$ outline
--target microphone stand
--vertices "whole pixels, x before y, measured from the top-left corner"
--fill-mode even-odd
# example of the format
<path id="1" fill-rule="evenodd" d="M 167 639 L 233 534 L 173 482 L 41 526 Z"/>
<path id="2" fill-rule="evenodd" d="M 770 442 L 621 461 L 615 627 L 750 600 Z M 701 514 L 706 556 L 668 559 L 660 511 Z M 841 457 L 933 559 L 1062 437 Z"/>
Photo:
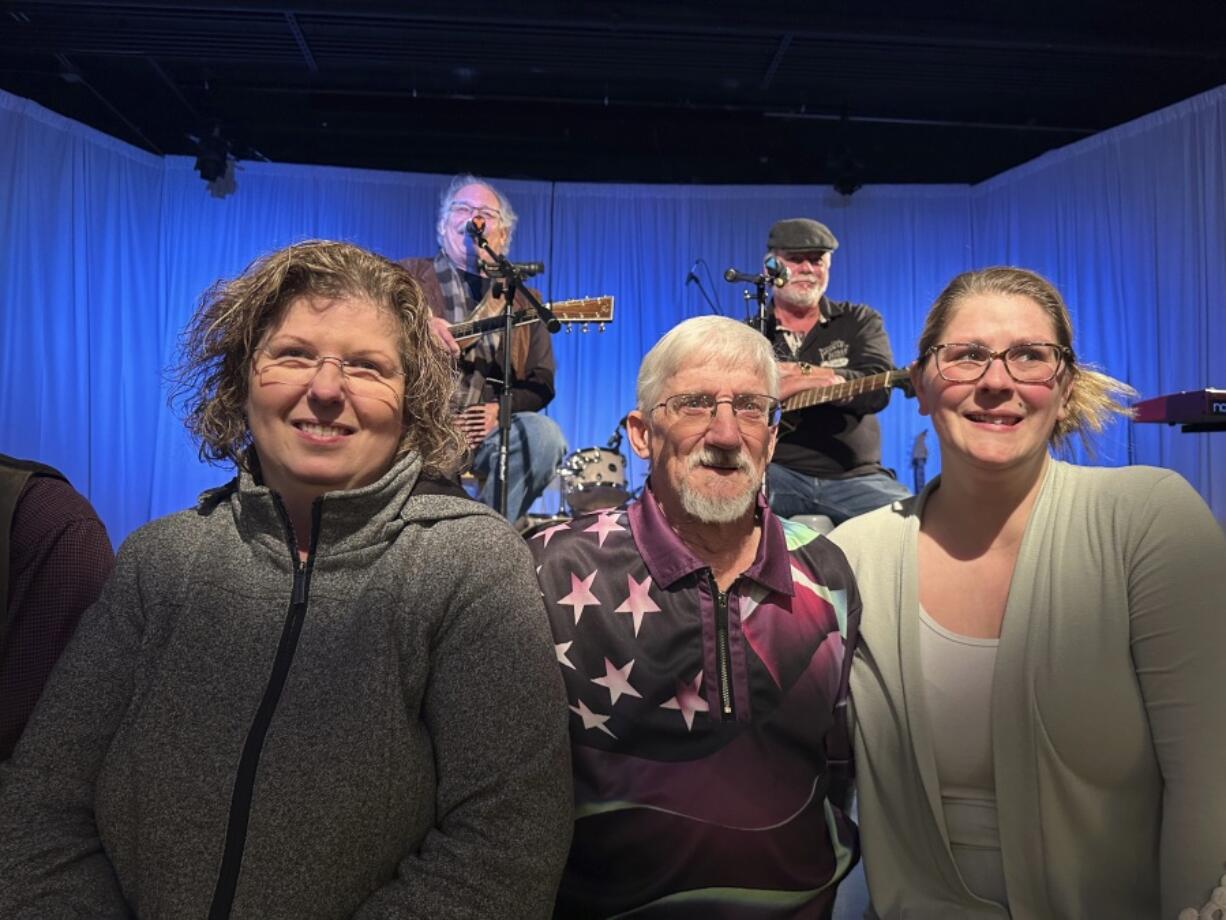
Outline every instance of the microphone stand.
<path id="1" fill-rule="evenodd" d="M 754 275 L 741 272 L 733 268 L 728 268 L 724 274 L 725 280 L 731 283 L 742 282 L 754 284 L 756 293 L 752 295 L 746 290 L 743 296 L 746 301 L 753 299 L 757 304 L 757 314 L 746 321 L 765 336 L 767 328 L 767 308 L 766 287 L 771 286 L 782 286 L 784 282 L 781 278 L 765 272 Z"/>
<path id="2" fill-rule="evenodd" d="M 514 303 L 518 292 L 522 291 L 526 300 L 533 306 L 543 326 L 553 335 L 560 330 L 561 324 L 549 309 L 545 307 L 524 283 L 526 275 L 520 268 L 492 248 L 484 234 L 485 220 L 475 216 L 465 227 L 466 232 L 473 240 L 475 245 L 491 257 L 493 264 L 482 263 L 482 269 L 487 276 L 494 279 L 493 295 L 504 299 L 500 389 L 499 394 L 499 443 L 495 476 L 495 508 L 505 519 L 508 510 L 506 481 L 508 474 L 512 392 L 512 337 L 514 330 Z"/>
<path id="3" fill-rule="evenodd" d="M 915 494 L 919 494 L 923 488 L 926 480 L 925 469 L 928 452 L 925 437 L 928 429 L 924 429 L 918 434 L 913 443 L 911 454 L 911 461 Z"/>
<path id="4" fill-rule="evenodd" d="M 756 328 L 761 334 L 766 335 L 767 325 L 766 298 L 766 291 L 767 279 L 765 275 L 761 275 L 756 283 L 756 299 L 758 307 L 757 321 Z"/>
<path id="5" fill-rule="evenodd" d="M 613 434 L 608 441 L 606 445 L 607 449 L 617 452 L 620 452 L 620 446 L 623 440 L 623 436 L 622 432 L 628 419 L 628 415 L 623 417 L 617 424 Z"/>

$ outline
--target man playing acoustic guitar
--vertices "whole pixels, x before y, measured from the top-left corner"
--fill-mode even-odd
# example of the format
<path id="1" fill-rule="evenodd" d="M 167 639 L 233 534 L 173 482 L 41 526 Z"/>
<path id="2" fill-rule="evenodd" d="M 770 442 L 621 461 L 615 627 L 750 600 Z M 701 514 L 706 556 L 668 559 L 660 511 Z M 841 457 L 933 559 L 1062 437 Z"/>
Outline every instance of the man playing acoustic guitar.
<path id="1" fill-rule="evenodd" d="M 437 227 L 440 250 L 434 257 L 400 260 L 421 286 L 435 316 L 432 326 L 441 341 L 456 356 L 460 378 L 455 407 L 459 424 L 474 452 L 472 469 L 481 482 L 480 500 L 495 508 L 495 474 L 498 452 L 498 384 L 501 377 L 502 333 L 488 334 L 458 345 L 448 328 L 453 324 L 500 314 L 503 302 L 491 295 L 492 280 L 480 271 L 482 261 L 489 262 L 489 255 L 475 247 L 465 228 L 472 219 L 483 220 L 485 237 L 497 252 L 507 254 L 518 217 L 506 197 L 491 184 L 468 174 L 454 177 L 442 197 Z M 555 361 L 549 334 L 541 323 L 517 326 L 512 335 L 511 409 L 512 417 L 507 482 L 507 516 L 512 522 L 524 514 L 552 479 L 566 451 L 565 438 L 556 422 L 539 412 L 554 398 Z M 515 310 L 532 310 L 522 293 L 517 293 Z"/>
<path id="2" fill-rule="evenodd" d="M 911 494 L 881 463 L 880 430 L 875 414 L 887 406 L 890 394 L 888 373 L 893 367 L 892 351 L 879 313 L 868 306 L 826 298 L 832 254 L 839 244 L 825 224 L 799 217 L 774 223 L 767 241 L 768 253 L 787 269 L 787 282 L 775 292 L 765 331 L 781 363 L 781 398 L 785 401 L 804 392 L 847 382 L 852 390 L 860 389 L 856 381 L 875 385 L 850 398 L 785 413 L 767 480 L 769 500 L 773 512 L 785 517 L 803 514 L 825 514 L 836 524 Z M 881 374 L 881 386 L 866 379 Z"/>

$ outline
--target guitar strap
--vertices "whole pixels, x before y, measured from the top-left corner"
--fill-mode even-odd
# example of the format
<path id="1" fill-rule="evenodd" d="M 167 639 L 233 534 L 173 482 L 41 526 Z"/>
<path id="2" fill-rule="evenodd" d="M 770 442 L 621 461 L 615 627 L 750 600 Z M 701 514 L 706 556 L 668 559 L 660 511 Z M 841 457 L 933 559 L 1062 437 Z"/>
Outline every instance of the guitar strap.
<path id="1" fill-rule="evenodd" d="M 433 263 L 443 302 L 443 316 L 451 323 L 487 318 L 499 314 L 503 302 L 490 297 L 491 285 L 483 286 L 486 292 L 476 306 L 465 314 L 466 307 L 474 294 L 465 279 L 441 250 L 434 258 Z M 494 368 L 498 366 L 497 351 L 501 333 L 480 337 L 463 348 L 462 362 L 478 367 Z M 525 375 L 530 342 L 528 329 L 516 329 L 512 341 L 512 368 L 515 376 L 522 379 Z M 484 401 L 484 373 L 480 373 L 474 379 L 461 379 L 454 406 L 463 407 Z"/>

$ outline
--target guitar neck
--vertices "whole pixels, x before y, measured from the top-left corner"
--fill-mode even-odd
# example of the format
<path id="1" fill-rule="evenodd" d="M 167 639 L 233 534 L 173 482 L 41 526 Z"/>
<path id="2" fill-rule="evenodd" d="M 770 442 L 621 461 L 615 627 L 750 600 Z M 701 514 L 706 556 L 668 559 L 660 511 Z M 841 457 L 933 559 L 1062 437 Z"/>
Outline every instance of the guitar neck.
<path id="1" fill-rule="evenodd" d="M 505 320 L 504 316 L 500 314 L 491 317 L 454 324 L 449 327 L 452 335 L 457 341 L 466 338 L 471 338 L 504 329 Z M 539 317 L 533 313 L 518 313 L 513 315 L 513 326 L 528 325 L 539 321 Z"/>
<path id="2" fill-rule="evenodd" d="M 604 325 L 612 321 L 614 300 L 611 296 L 556 301 L 545 305 L 561 323 L 582 324 L 583 331 L 587 330 L 589 322 L 603 331 Z M 456 323 L 449 326 L 452 337 L 458 341 L 475 339 L 480 336 L 503 330 L 506 317 L 501 313 L 483 318 Z M 516 327 L 540 322 L 540 318 L 534 310 L 521 309 L 512 314 L 512 325 Z"/>
<path id="3" fill-rule="evenodd" d="M 866 393 L 892 387 L 904 381 L 909 376 L 909 369 L 903 368 L 854 379 L 828 386 L 801 391 L 788 398 L 781 407 L 785 413 L 832 402 L 847 400 Z"/>

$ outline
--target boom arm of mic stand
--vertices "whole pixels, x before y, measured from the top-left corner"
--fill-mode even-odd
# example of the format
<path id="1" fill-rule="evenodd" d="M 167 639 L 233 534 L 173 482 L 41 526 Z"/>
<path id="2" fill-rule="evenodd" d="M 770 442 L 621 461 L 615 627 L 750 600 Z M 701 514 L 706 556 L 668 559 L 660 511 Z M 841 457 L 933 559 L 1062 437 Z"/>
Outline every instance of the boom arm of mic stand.
<path id="1" fill-rule="evenodd" d="M 522 292 L 535 311 L 540 321 L 551 334 L 556 334 L 561 328 L 561 324 L 550 310 L 546 308 L 525 284 L 521 272 L 503 255 L 492 249 L 481 228 L 471 228 L 469 232 L 477 246 L 490 255 L 504 279 L 508 280 L 511 287 Z"/>

